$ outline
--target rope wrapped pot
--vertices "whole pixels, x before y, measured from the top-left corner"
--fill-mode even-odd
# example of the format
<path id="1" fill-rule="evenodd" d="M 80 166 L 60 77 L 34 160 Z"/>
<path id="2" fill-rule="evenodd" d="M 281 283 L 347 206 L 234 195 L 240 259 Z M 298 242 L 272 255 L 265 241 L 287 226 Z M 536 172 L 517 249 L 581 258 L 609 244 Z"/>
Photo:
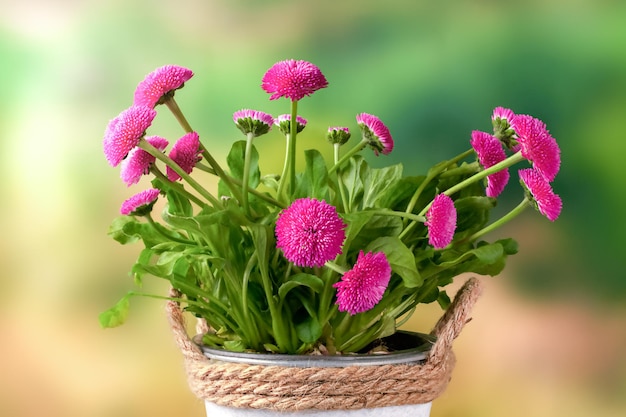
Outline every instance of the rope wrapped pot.
<path id="1" fill-rule="evenodd" d="M 183 355 L 190 388 L 198 398 L 223 406 L 242 408 L 278 410 L 345 410 L 428 403 L 443 394 L 450 380 L 455 361 L 451 345 L 469 319 L 472 308 L 483 290 L 479 280 L 471 278 L 461 288 L 452 303 L 431 332 L 437 339 L 423 363 L 367 366 L 348 366 L 341 368 L 311 367 L 301 368 L 228 363 L 207 358 L 186 333 L 181 307 L 175 302 L 168 302 L 166 309 L 175 340 Z"/>

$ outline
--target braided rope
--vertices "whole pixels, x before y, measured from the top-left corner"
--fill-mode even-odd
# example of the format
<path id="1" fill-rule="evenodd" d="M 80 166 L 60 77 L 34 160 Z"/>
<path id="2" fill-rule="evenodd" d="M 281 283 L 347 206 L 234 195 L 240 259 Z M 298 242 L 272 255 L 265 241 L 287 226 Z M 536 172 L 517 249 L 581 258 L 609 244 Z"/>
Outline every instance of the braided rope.
<path id="1" fill-rule="evenodd" d="M 437 338 L 424 363 L 374 366 L 349 366 L 342 368 L 326 368 L 322 367 L 300 368 L 229 363 L 208 359 L 187 335 L 180 306 L 175 302 L 168 302 L 166 308 L 171 327 L 177 344 L 183 355 L 190 388 L 197 397 L 216 404 L 230 407 L 281 410 L 295 410 L 316 409 L 320 410 L 374 408 L 379 407 L 428 403 L 441 395 L 448 385 L 455 362 L 452 344 L 469 318 L 473 306 L 482 292 L 481 282 L 471 277 L 460 289 L 453 302 L 438 322 L 432 332 Z M 200 324 L 199 329 L 206 329 L 206 325 Z"/>

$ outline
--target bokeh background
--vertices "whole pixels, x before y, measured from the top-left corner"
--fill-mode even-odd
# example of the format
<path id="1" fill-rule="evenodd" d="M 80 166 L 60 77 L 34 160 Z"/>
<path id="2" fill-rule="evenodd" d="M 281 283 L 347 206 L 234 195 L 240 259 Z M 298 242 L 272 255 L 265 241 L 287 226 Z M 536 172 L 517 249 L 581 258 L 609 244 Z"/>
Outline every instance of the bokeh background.
<path id="1" fill-rule="evenodd" d="M 488 288 L 455 346 L 458 362 L 449 390 L 434 403 L 432 416 L 626 416 L 626 236 L 624 179 L 626 100 L 626 3 L 619 0 L 435 1 L 413 0 L 308 1 L 196 0 L 0 0 L 0 415 L 10 417 L 203 416 L 203 404 L 188 392 L 181 362 L 167 325 L 161 301 L 134 299 L 129 323 L 115 330 L 100 330 L 96 317 L 133 286 L 127 273 L 140 247 L 121 247 L 107 236 L 108 226 L 123 200 L 142 188 L 127 188 L 102 156 L 102 135 L 107 122 L 131 103 L 133 90 L 146 73 L 166 63 L 191 67 L 196 74 L 176 98 L 206 145 L 221 159 L 239 134 L 230 120 L 234 111 L 247 106 L 275 114 L 288 112 L 286 101 L 271 102 L 259 86 L 262 75 L 275 61 L 291 58 L 308 60 L 320 66 L 331 86 L 302 101 L 300 111 L 310 122 L 302 137 L 311 143 L 319 141 L 328 125 L 355 126 L 355 113 L 374 112 L 388 124 L 396 141 L 396 150 L 387 157 L 367 156 L 373 165 L 401 161 L 409 174 L 421 173 L 428 165 L 467 148 L 471 130 L 489 130 L 491 110 L 500 105 L 543 119 L 561 146 L 564 165 L 553 186 L 565 202 L 562 215 L 554 225 L 531 209 L 496 235 L 516 235 L 521 249 L 499 278 L 482 278 Z M 441 313 L 435 305 L 417 312 L 409 327 L 427 332 Z M 153 131 L 174 139 L 182 133 L 164 108 Z M 283 147 L 278 134 L 257 143 L 266 156 Z M 516 204 L 521 195 L 513 182 L 498 210 L 505 211 Z M 161 283 L 147 283 L 147 291 L 165 291 Z M 270 157 L 265 166 L 279 165 Z"/>

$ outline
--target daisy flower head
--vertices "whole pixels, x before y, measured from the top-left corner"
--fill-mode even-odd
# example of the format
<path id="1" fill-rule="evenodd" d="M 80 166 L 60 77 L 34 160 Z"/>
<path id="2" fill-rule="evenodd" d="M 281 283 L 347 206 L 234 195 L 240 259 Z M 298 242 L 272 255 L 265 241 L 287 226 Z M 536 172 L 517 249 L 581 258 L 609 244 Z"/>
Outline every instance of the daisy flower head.
<path id="1" fill-rule="evenodd" d="M 431 206 L 426 214 L 426 220 L 425 224 L 428 229 L 429 244 L 438 249 L 444 248 L 451 243 L 453 238 L 456 227 L 457 215 L 453 200 L 448 196 L 444 194 L 440 194 L 435 197 Z"/>
<path id="2" fill-rule="evenodd" d="M 115 118 L 110 121 L 105 131 L 103 143 L 103 147 L 105 156 L 110 165 L 115 167 L 124 159 L 133 148 L 135 148 L 156 116 L 156 111 L 150 107 L 142 106 L 133 106 L 123 111 Z"/>
<path id="3" fill-rule="evenodd" d="M 515 131 L 522 156 L 531 162 L 534 168 L 545 177 L 548 182 L 553 181 L 559 171 L 561 162 L 560 155 L 560 149 L 555 139 L 551 136 L 544 123 L 540 120 L 528 115 L 516 115 L 512 122 L 512 127 Z"/>
<path id="4" fill-rule="evenodd" d="M 238 128 L 246 135 L 251 134 L 256 137 L 260 136 L 269 132 L 274 122 L 274 118 L 270 115 L 264 112 L 247 109 L 243 109 L 235 112 L 233 115 L 233 120 Z"/>
<path id="5" fill-rule="evenodd" d="M 561 197 L 554 193 L 550 184 L 543 175 L 536 170 L 531 168 L 519 170 L 519 176 L 524 187 L 530 194 L 529 196 L 534 203 L 537 210 L 551 221 L 555 221 L 560 215 L 562 208 L 562 202 Z"/>
<path id="6" fill-rule="evenodd" d="M 327 138 L 331 144 L 336 144 L 343 145 L 350 139 L 351 135 L 349 128 L 345 127 L 329 127 L 328 129 Z"/>
<path id="7" fill-rule="evenodd" d="M 394 146 L 394 142 L 387 126 L 377 117 L 373 115 L 365 113 L 361 113 L 356 116 L 357 123 L 361 129 L 363 137 L 374 151 L 375 155 L 378 156 L 379 152 L 386 155 L 392 151 Z"/>
<path id="8" fill-rule="evenodd" d="M 310 198 L 303 198 L 296 200 L 279 214 L 276 224 L 275 232 L 277 240 L 277 247 L 282 250 L 286 258 L 297 266 L 312 267 L 320 267 L 342 253 L 342 247 L 345 236 L 346 223 L 339 217 L 335 207 L 325 202 Z"/>
<path id="9" fill-rule="evenodd" d="M 501 142 L 495 137 L 487 133 L 479 131 L 473 131 L 470 143 L 477 155 L 480 164 L 486 169 L 506 159 L 506 155 Z M 487 181 L 486 196 L 495 198 L 502 192 L 509 180 L 510 176 L 508 168 L 502 170 L 488 176 Z"/>
<path id="10" fill-rule="evenodd" d="M 277 117 L 274 121 L 274 123 L 279 129 L 283 134 L 290 134 L 290 130 L 291 114 L 282 114 Z M 299 133 L 305 128 L 308 120 L 300 116 L 296 116 L 296 132 Z"/>
<path id="11" fill-rule="evenodd" d="M 184 172 L 188 174 L 191 173 L 196 164 L 201 160 L 200 152 L 201 153 L 199 137 L 196 132 L 190 132 L 181 137 L 173 146 L 169 156 L 173 161 L 177 163 Z M 179 174 L 174 171 L 171 167 L 167 166 L 166 170 L 167 176 L 170 181 L 176 181 L 181 178 Z"/>
<path id="12" fill-rule="evenodd" d="M 373 253 L 369 251 L 366 255 L 361 249 L 355 264 L 351 270 L 345 273 L 340 281 L 333 285 L 337 290 L 337 299 L 336 303 L 339 311 L 347 311 L 351 316 L 371 309 L 380 302 L 389 283 L 392 272 L 392 269 L 384 253 L 380 252 Z"/>
<path id="13" fill-rule="evenodd" d="M 496 107 L 493 111 L 491 119 L 494 131 L 494 136 L 501 141 L 508 149 L 513 149 L 514 145 L 513 146 L 514 141 L 513 137 L 514 135 L 514 131 L 511 127 L 512 120 L 514 119 L 515 115 L 512 110 L 502 107 Z"/>
<path id="14" fill-rule="evenodd" d="M 144 216 L 151 212 L 153 205 L 157 201 L 160 191 L 159 189 L 152 188 L 136 194 L 124 201 L 120 209 L 120 213 L 123 215 Z"/>
<path id="15" fill-rule="evenodd" d="M 120 178 L 129 186 L 133 184 L 137 184 L 142 176 L 148 174 L 152 165 L 155 161 L 156 157 L 142 149 L 136 147 L 131 150 L 126 158 L 120 163 Z M 168 146 L 168 141 L 162 137 L 156 136 L 151 136 L 149 137 L 145 137 L 145 140 L 160 151 L 162 151 Z"/>
<path id="16" fill-rule="evenodd" d="M 166 99 L 174 95 L 175 90 L 182 88 L 186 82 L 193 76 L 193 72 L 189 69 L 183 67 L 172 65 L 166 65 L 156 69 L 147 75 L 137 86 L 134 95 L 134 104 L 152 107 L 164 103 Z"/>
<path id="17" fill-rule="evenodd" d="M 274 100 L 281 97 L 285 97 L 293 101 L 298 101 L 304 97 L 309 96 L 319 89 L 327 87 L 328 83 L 325 77 L 317 66 L 309 62 L 301 60 L 284 60 L 276 63 L 263 75 L 261 87 L 268 93 L 271 94 L 270 100 Z"/>

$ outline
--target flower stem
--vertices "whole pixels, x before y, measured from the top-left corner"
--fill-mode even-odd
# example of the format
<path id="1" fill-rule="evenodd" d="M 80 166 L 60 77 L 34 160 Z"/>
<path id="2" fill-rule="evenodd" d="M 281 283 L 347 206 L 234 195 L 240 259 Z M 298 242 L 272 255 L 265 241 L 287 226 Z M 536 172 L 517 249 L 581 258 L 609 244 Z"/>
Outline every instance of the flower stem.
<path id="1" fill-rule="evenodd" d="M 348 160 L 354 155 L 361 151 L 368 143 L 368 141 L 364 139 L 347 152 L 339 161 L 335 162 L 334 166 L 329 169 L 328 173 L 331 174 L 339 168 Z"/>
<path id="2" fill-rule="evenodd" d="M 291 103 L 290 138 L 291 136 L 291 140 L 289 143 L 288 155 L 289 159 L 289 182 L 290 196 L 295 192 L 296 180 L 295 182 L 296 148 L 297 124 L 297 116 L 298 100 L 292 100 Z"/>
<path id="3" fill-rule="evenodd" d="M 188 192 L 181 184 L 176 182 L 172 182 L 160 171 L 156 165 L 152 165 L 151 170 L 155 177 L 159 179 L 180 194 L 184 195 L 188 199 L 193 202 L 201 208 L 204 206 L 204 202 L 195 195 Z"/>
<path id="4" fill-rule="evenodd" d="M 173 114 L 179 123 L 186 133 L 192 132 L 193 130 L 179 107 L 173 96 L 169 96 L 165 101 L 165 103 L 168 108 Z"/>
<path id="5" fill-rule="evenodd" d="M 529 206 L 531 205 L 531 201 L 526 196 L 520 204 L 519 204 L 508 213 L 496 221 L 482 229 L 476 232 L 465 240 L 472 241 L 500 227 L 516 217 L 521 213 Z"/>
<path id="6" fill-rule="evenodd" d="M 193 188 L 206 199 L 215 207 L 222 208 L 222 203 L 218 200 L 195 180 L 191 177 L 177 164 L 170 158 L 164 154 L 144 139 L 139 141 L 138 147 L 144 150 L 171 168 Z"/>
<path id="7" fill-rule="evenodd" d="M 348 202 L 342 179 L 340 175 L 338 175 L 337 180 L 343 207 L 346 214 L 349 211 Z M 340 143 L 333 144 L 334 156 L 334 164 L 336 165 L 339 161 L 339 152 L 341 144 Z"/>
<path id="8" fill-rule="evenodd" d="M 422 182 L 418 187 L 412 197 L 407 207 L 406 212 L 408 213 L 412 212 L 421 194 L 430 181 L 442 172 L 446 170 L 449 166 L 456 163 L 470 155 L 473 151 L 473 149 L 470 149 L 441 164 L 438 164 L 429 171 L 426 178 Z"/>
<path id="9" fill-rule="evenodd" d="M 290 159 L 289 158 L 290 141 L 291 135 L 287 133 L 285 136 L 286 140 L 286 144 L 284 164 L 280 179 L 279 185 L 277 191 L 277 198 L 281 199 L 283 192 L 284 194 L 285 185 L 287 181 L 287 175 L 288 175 Z"/>
<path id="10" fill-rule="evenodd" d="M 235 198 L 240 202 L 242 202 L 242 196 L 239 189 L 233 184 L 232 177 L 226 174 L 219 164 L 211 154 L 201 142 L 200 147 L 203 156 L 215 173 L 227 186 Z"/>
<path id="11" fill-rule="evenodd" d="M 251 132 L 246 135 L 246 145 L 244 157 L 244 165 L 242 185 L 241 192 L 242 190 L 242 204 L 244 213 L 249 214 L 248 192 L 249 184 L 249 176 L 251 159 L 252 145 L 254 134 Z"/>
<path id="12" fill-rule="evenodd" d="M 525 159 L 519 151 L 503 161 L 477 173 L 463 181 L 444 191 L 444 195 L 445 194 L 449 196 L 461 190 L 469 185 L 474 183 L 494 173 L 498 172 L 511 166 Z M 429 205 L 422 211 L 425 213 L 431 205 Z"/>

